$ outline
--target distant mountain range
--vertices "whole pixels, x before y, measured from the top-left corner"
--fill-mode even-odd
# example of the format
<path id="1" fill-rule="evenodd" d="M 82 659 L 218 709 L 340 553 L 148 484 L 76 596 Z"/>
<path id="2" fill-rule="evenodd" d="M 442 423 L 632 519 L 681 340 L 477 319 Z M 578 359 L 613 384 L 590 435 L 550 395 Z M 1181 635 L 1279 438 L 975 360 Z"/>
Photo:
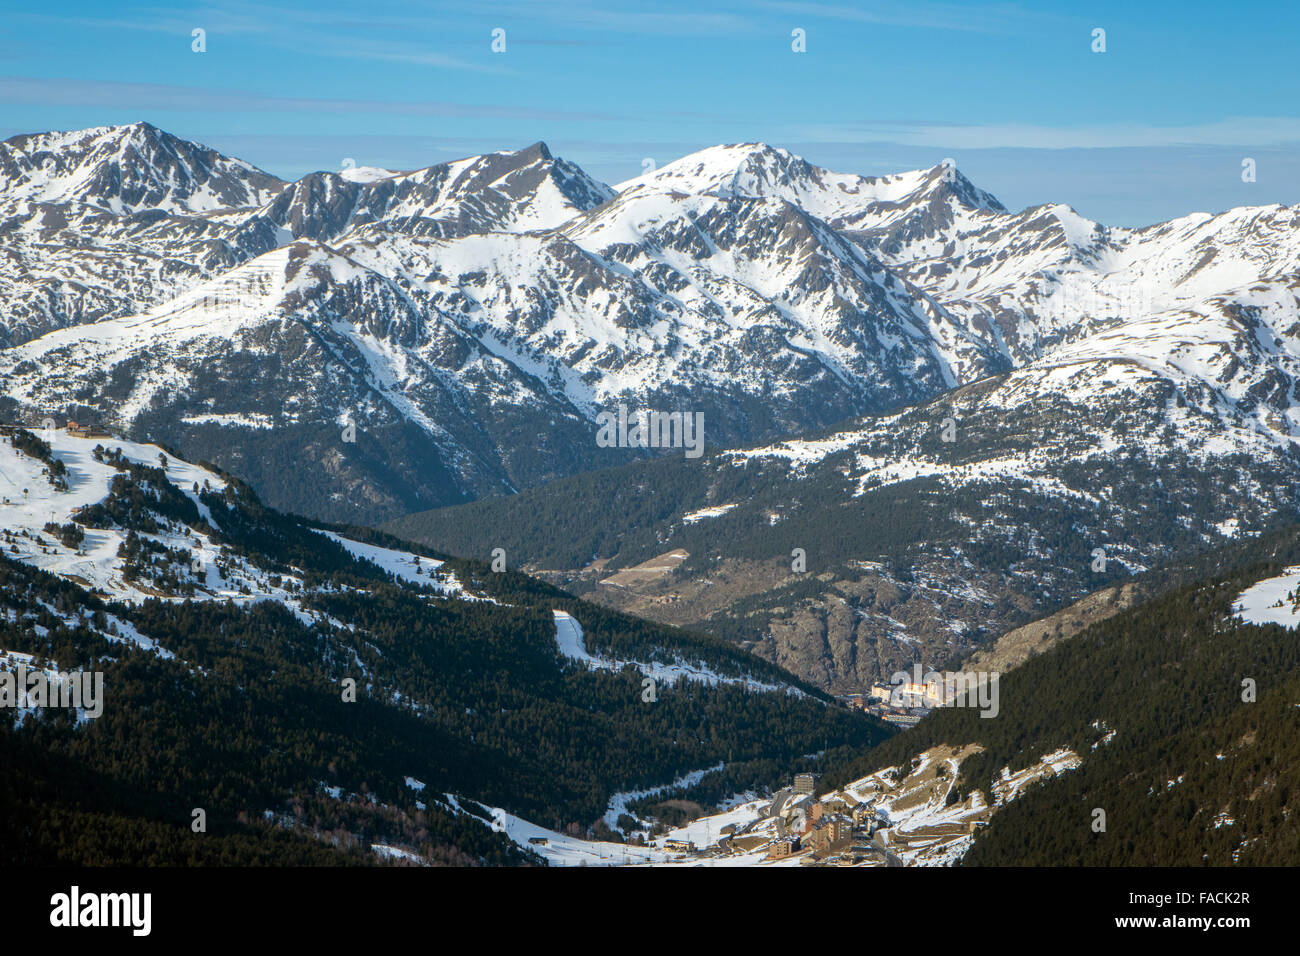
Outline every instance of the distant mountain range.
<path id="1" fill-rule="evenodd" d="M 1243 428 L 1273 448 L 1288 447 L 1294 427 L 1297 209 L 1273 206 L 1194 216 L 1142 230 L 1106 229 L 1057 204 L 1012 213 L 949 166 L 877 178 L 829 173 L 773 146 L 750 144 L 709 148 L 612 188 L 539 145 L 402 172 L 368 169 L 313 173 L 292 184 L 145 124 L 15 137 L 0 145 L 0 373 L 6 417 L 79 416 L 207 458 L 248 478 L 275 506 L 334 519 L 366 521 L 512 491 L 648 453 L 596 447 L 594 417 L 613 405 L 704 413 L 706 442 L 714 448 L 760 443 L 937 398 L 952 389 L 1015 370 L 1004 390 L 1107 394 L 1162 381 L 1208 414 L 1240 415 Z"/>

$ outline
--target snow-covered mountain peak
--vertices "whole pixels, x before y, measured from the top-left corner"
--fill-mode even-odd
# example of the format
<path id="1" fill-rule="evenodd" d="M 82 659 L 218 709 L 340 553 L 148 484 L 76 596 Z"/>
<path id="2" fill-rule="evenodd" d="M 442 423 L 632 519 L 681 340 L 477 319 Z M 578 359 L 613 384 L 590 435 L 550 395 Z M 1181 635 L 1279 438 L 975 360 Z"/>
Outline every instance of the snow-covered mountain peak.
<path id="1" fill-rule="evenodd" d="M 485 232 L 518 232 L 554 228 L 610 199 L 614 192 L 570 162 L 554 157 L 543 142 L 521 149 L 468 157 L 408 172 L 344 170 L 340 173 L 315 172 L 293 183 L 240 226 L 245 233 L 279 244 L 299 237 L 330 241 L 359 229 L 375 235 L 398 233 L 436 239 Z"/>
<path id="2" fill-rule="evenodd" d="M 193 212 L 212 198 L 194 185 L 221 171 L 243 184 L 250 168 L 144 124 L 14 138 L 0 148 L 0 377 L 14 406 L 58 413 L 91 408 L 105 424 L 178 443 L 191 439 L 192 422 L 242 421 L 288 402 L 292 420 L 328 432 L 360 406 L 384 422 L 415 422 L 428 455 L 446 463 L 457 495 L 516 488 L 608 461 L 582 449 L 592 417 L 607 401 L 695 402 L 710 414 L 710 443 L 747 444 L 911 404 L 1013 368 L 1058 383 L 1065 371 L 1122 358 L 1201 401 L 1289 416 L 1279 383 L 1300 378 L 1288 344 L 1295 314 L 1294 277 L 1300 256 L 1300 209 L 1270 206 L 1194 215 L 1144 229 L 1107 228 L 1056 202 L 1009 213 L 947 159 L 927 168 L 874 177 L 832 172 L 765 142 L 711 146 L 612 189 L 538 143 L 403 171 L 351 167 L 266 187 L 261 207 Z M 515 452 L 558 427 L 566 437 L 534 462 Z M 222 464 L 249 476 L 255 466 L 241 440 Z M 1209 337 L 1192 337 L 1186 316 L 1195 316 Z M 327 442 L 317 457 L 335 467 Z"/>
<path id="3" fill-rule="evenodd" d="M 346 181 L 358 183 L 369 183 L 394 177 L 402 174 L 396 171 L 370 166 L 349 166 L 341 170 L 339 174 Z"/>
<path id="4" fill-rule="evenodd" d="M 789 151 L 762 143 L 747 143 L 712 146 L 688 155 L 619 185 L 615 188 L 621 193 L 632 189 L 714 195 L 725 197 L 736 196 L 753 197 L 776 196 L 790 198 L 817 181 L 826 173 Z"/>
<path id="5" fill-rule="evenodd" d="M 411 175 L 429 189 L 437 190 L 437 200 L 444 202 L 489 192 L 502 204 L 512 209 L 493 226 L 517 231 L 527 228 L 551 228 L 610 199 L 615 193 L 608 186 L 590 177 L 578 166 L 554 155 L 545 143 L 538 142 L 518 150 L 505 150 L 435 165 Z"/>
<path id="6" fill-rule="evenodd" d="M 123 126 L 94 128 L 77 131 L 20 135 L 0 143 L 0 200 L 21 199 L 39 202 L 78 202 L 126 215 L 147 209 L 185 215 L 209 213 L 221 209 L 255 207 L 266 202 L 283 188 L 283 182 L 246 162 L 223 155 L 207 147 L 174 136 L 150 124 L 141 122 Z"/>
<path id="7" fill-rule="evenodd" d="M 620 195 L 660 192 L 733 198 L 780 198 L 842 230 L 857 231 L 881 227 L 916 210 L 931 216 L 934 206 L 952 204 L 968 209 L 1002 214 L 1006 210 L 991 194 L 977 188 L 951 164 L 878 177 L 837 173 L 814 165 L 789 151 L 763 143 L 719 145 L 693 153 L 617 186 Z"/>

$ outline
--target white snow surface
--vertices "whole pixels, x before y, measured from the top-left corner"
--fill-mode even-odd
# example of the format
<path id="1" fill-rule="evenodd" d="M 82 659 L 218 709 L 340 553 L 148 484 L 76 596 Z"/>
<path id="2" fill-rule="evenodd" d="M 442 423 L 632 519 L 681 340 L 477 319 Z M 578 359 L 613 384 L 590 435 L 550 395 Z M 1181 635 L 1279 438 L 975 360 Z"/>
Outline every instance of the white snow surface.
<path id="1" fill-rule="evenodd" d="M 693 524 L 706 519 L 718 517 L 726 514 L 738 506 L 735 502 L 727 504 L 703 508 L 683 515 L 682 520 L 685 524 Z"/>
<path id="2" fill-rule="evenodd" d="M 441 561 L 398 549 L 392 549 L 351 540 L 335 533 L 318 529 L 318 532 L 339 544 L 355 557 L 367 561 L 392 574 L 400 580 L 426 587 L 432 587 L 444 596 L 466 596 L 464 590 L 452 572 L 438 570 L 444 566 Z"/>
<path id="3" fill-rule="evenodd" d="M 195 485 L 220 492 L 227 484 L 219 475 L 164 453 L 159 447 L 115 438 L 77 438 L 62 428 L 33 430 L 51 446 L 53 456 L 65 464 L 68 491 L 58 491 L 43 473 L 44 463 L 17 451 L 7 439 L 0 440 L 0 527 L 7 556 L 127 603 L 138 603 L 150 598 L 179 601 L 185 597 L 159 593 L 145 583 L 125 581 L 119 550 L 128 533 L 117 529 L 84 528 L 85 539 L 78 548 L 69 548 L 44 529 L 47 522 L 66 526 L 82 507 L 105 500 L 118 469 L 93 458 L 95 446 L 119 450 L 125 459 L 157 468 L 165 456 L 167 479 L 196 504 L 201 517 L 211 522 L 213 517 L 192 490 Z M 319 611 L 305 609 L 289 585 L 302 586 L 301 578 L 291 573 L 277 577 L 249 562 L 202 531 L 172 523 L 155 534 L 141 535 L 172 549 L 188 552 L 196 563 L 189 572 L 195 587 L 194 600 L 230 601 L 241 606 L 269 599 L 285 605 L 306 625 L 326 619 Z M 318 531 L 353 555 L 395 575 L 400 580 L 427 588 L 438 599 L 492 600 L 467 593 L 453 574 L 444 569 L 442 562 L 408 552 L 361 543 L 329 531 Z M 127 642 L 165 657 L 172 653 L 128 623 L 110 615 L 109 640 Z"/>
<path id="4" fill-rule="evenodd" d="M 98 445 L 119 450 L 127 460 L 159 468 L 162 451 L 158 447 L 114 438 L 76 438 L 61 429 L 36 429 L 34 433 L 51 445 L 54 456 L 66 465 L 68 492 L 57 491 L 43 474 L 44 464 L 17 451 L 7 439 L 0 440 L 0 529 L 15 535 L 16 552 L 7 546 L 10 556 L 86 587 L 105 591 L 112 597 L 136 603 L 152 595 L 121 579 L 121 561 L 116 552 L 126 537 L 126 532 L 88 528 L 80 549 L 66 548 L 43 529 L 46 523 L 67 524 L 81 507 L 102 501 L 108 495 L 113 478 L 120 473 L 110 464 L 94 460 L 93 449 Z M 203 560 L 208 575 L 203 579 L 213 599 L 243 599 L 237 590 L 217 581 L 212 568 L 222 549 L 205 536 L 173 531 L 149 536 L 172 548 L 186 548 Z M 195 484 L 223 491 L 227 482 L 214 473 L 167 455 L 167 479 L 198 503 L 191 489 Z M 200 504 L 201 515 L 207 509 Z"/>
<path id="5" fill-rule="evenodd" d="M 1280 575 L 1256 583 L 1241 593 L 1234 604 L 1234 611 L 1243 621 L 1253 624 L 1276 624 L 1293 629 L 1300 625 L 1300 615 L 1294 605 L 1292 598 L 1300 589 L 1300 566 L 1288 568 Z"/>
<path id="6" fill-rule="evenodd" d="M 554 610 L 557 646 L 562 656 L 587 668 L 617 672 L 630 665 L 659 684 L 671 686 L 681 679 L 713 685 L 726 684 L 743 686 L 754 692 L 783 692 L 805 697 L 804 692 L 792 686 L 766 683 L 749 677 L 737 677 L 720 675 L 706 667 L 678 660 L 672 663 L 627 661 L 600 656 L 588 651 L 581 626 L 577 620 L 566 611 Z"/>

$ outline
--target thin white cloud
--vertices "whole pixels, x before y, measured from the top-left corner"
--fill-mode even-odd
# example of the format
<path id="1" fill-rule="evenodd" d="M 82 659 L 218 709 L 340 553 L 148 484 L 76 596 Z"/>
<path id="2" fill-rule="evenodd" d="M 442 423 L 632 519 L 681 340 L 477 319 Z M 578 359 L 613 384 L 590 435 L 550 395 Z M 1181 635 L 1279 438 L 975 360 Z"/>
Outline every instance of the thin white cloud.
<path id="1" fill-rule="evenodd" d="M 434 17 L 411 18 L 407 17 L 366 19 L 350 13 L 344 17 L 327 12 L 261 5 L 231 3 L 218 7 L 203 6 L 181 13 L 172 8 L 139 8 L 125 15 L 110 17 L 71 17 L 33 13 L 17 13 L 13 19 L 34 23 L 52 24 L 78 29 L 117 30 L 170 34 L 188 45 L 192 29 L 201 28 L 206 31 L 209 53 L 216 55 L 223 40 L 250 39 L 274 49 L 298 55 L 344 60 L 399 62 L 450 70 L 514 76 L 515 72 L 497 59 L 478 61 L 435 49 L 415 38 L 438 24 Z M 487 52 L 489 45 L 486 33 L 482 47 Z"/>
<path id="2" fill-rule="evenodd" d="M 754 3 L 754 7 L 793 17 L 874 24 L 882 26 L 916 28 L 990 34 L 1012 33 L 1025 29 L 1029 23 L 1058 17 L 1012 4 L 979 5 L 908 0 L 904 2 L 883 2 L 852 4 L 817 2 L 810 0 L 762 0 Z"/>
<path id="3" fill-rule="evenodd" d="M 702 9 L 646 0 L 621 7 L 597 0 L 566 0 L 560 3 L 540 3 L 535 0 L 523 0 L 523 2 L 493 2 L 474 7 L 475 17 L 493 19 L 493 24 L 509 29 L 513 22 L 545 22 L 559 30 L 595 30 L 607 33 L 670 36 L 694 36 L 713 33 L 752 33 L 760 28 L 754 13 L 755 4 L 751 2 L 734 3 L 731 10 Z M 441 8 L 455 7 L 455 3 L 434 5 Z M 451 10 L 447 10 L 447 16 L 456 16 Z"/>
<path id="4" fill-rule="evenodd" d="M 1300 144 L 1300 117 L 1233 117 L 1199 124 L 1158 126 L 1147 124 L 1099 124 L 1072 126 L 1057 126 L 1026 124 L 876 124 L 826 125 L 801 128 L 796 135 L 800 140 L 854 143 L 894 143 L 902 145 L 960 149 L 1016 148 L 1037 149 L 1116 148 L 1182 146 L 1272 146 Z"/>
<path id="5" fill-rule="evenodd" d="M 251 110 L 274 112 L 377 114 L 411 116 L 504 119 L 556 122 L 618 121 L 627 117 L 602 112 L 550 110 L 524 106 L 504 106 L 421 100 L 412 101 L 274 96 L 232 89 L 217 89 L 165 84 L 124 82 L 65 78 L 0 76 L 0 100 L 10 105 L 110 108 L 131 111 L 143 119 L 152 111 L 171 110 L 203 112 L 247 112 Z"/>

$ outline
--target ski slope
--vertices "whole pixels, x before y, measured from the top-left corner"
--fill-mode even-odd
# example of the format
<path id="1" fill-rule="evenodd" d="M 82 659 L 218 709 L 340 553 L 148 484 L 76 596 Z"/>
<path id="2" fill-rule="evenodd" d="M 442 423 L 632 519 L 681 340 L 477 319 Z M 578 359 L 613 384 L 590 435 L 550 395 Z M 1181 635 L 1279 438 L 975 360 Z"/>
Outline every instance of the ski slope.
<path id="1" fill-rule="evenodd" d="M 587 649 L 581 625 L 567 612 L 554 610 L 557 647 L 562 657 L 590 669 L 617 672 L 630 665 L 658 684 L 673 686 L 681 679 L 713 685 L 726 684 L 743 686 L 753 692 L 783 692 L 805 697 L 804 692 L 795 687 L 762 682 L 749 677 L 737 677 L 720 675 L 704 666 L 690 664 L 679 659 L 671 663 L 622 660 L 594 654 Z"/>

